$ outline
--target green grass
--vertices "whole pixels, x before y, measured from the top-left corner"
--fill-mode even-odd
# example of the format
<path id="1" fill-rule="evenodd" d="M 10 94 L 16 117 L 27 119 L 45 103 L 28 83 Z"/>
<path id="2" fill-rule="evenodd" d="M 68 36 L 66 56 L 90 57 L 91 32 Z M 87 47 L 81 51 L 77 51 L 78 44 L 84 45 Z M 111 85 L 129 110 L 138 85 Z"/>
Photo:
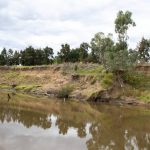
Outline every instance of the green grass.
<path id="1" fill-rule="evenodd" d="M 140 96 L 139 95 L 138 99 L 145 102 L 150 102 L 150 91 L 146 91 L 142 92 Z"/>
<path id="2" fill-rule="evenodd" d="M 9 79 L 11 79 L 16 77 L 20 74 L 17 72 L 11 71 L 9 72 L 8 72 L 2 75 L 6 78 Z"/>
<path id="3" fill-rule="evenodd" d="M 78 69 L 76 72 L 77 74 L 82 75 L 92 75 L 93 77 L 92 82 L 91 80 L 91 84 L 93 84 L 97 81 L 99 81 L 104 88 L 107 88 L 111 86 L 113 82 L 113 80 L 114 78 L 112 73 L 107 73 L 103 66 L 99 65 L 99 66 L 95 68 L 83 69 Z"/>
<path id="4" fill-rule="evenodd" d="M 110 87 L 113 83 L 113 78 L 114 78 L 112 73 L 105 73 L 101 81 L 102 86 L 105 88 L 106 88 Z"/>
<path id="5" fill-rule="evenodd" d="M 124 81 L 128 84 L 136 88 L 149 89 L 150 89 L 150 75 L 147 75 L 143 73 L 133 72 L 126 72 L 123 76 Z"/>
<path id="6" fill-rule="evenodd" d="M 76 72 L 77 74 L 82 75 L 97 75 L 103 72 L 104 70 L 103 66 L 99 66 L 96 68 L 89 68 L 83 69 L 79 68 Z"/>
<path id="7" fill-rule="evenodd" d="M 10 89 L 12 87 L 10 85 L 2 84 L 0 84 L 0 89 Z"/>
<path id="8" fill-rule="evenodd" d="M 38 85 L 19 85 L 14 88 L 19 91 L 29 92 L 41 86 Z"/>

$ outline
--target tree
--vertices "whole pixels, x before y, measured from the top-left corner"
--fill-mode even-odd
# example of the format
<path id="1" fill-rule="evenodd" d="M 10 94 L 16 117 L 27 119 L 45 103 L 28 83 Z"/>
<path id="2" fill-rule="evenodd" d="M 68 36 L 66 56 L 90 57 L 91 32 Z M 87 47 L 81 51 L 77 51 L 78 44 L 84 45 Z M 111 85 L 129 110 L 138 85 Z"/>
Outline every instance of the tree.
<path id="1" fill-rule="evenodd" d="M 19 65 L 20 61 L 19 63 L 20 53 L 17 51 L 15 51 L 13 57 L 13 65 Z"/>
<path id="2" fill-rule="evenodd" d="M 146 39 L 143 37 L 140 42 L 137 48 L 138 54 L 138 59 L 141 63 L 145 62 L 149 62 L 150 58 L 150 40 Z"/>
<path id="3" fill-rule="evenodd" d="M 36 59 L 35 50 L 32 46 L 27 47 L 24 51 L 21 51 L 21 59 L 22 65 L 30 66 L 35 65 L 36 60 L 34 59 Z"/>
<path id="4" fill-rule="evenodd" d="M 77 62 L 79 61 L 80 53 L 80 49 L 78 48 L 74 49 L 72 49 L 69 54 L 69 62 L 74 62 L 72 63 Z"/>
<path id="5" fill-rule="evenodd" d="M 133 21 L 131 17 L 132 17 L 132 13 L 130 11 L 126 11 L 125 14 L 123 11 L 119 11 L 117 15 L 117 18 L 115 20 L 115 31 L 118 35 L 119 44 L 120 43 L 126 44 L 123 42 L 126 42 L 128 38 L 127 32 L 130 26 L 134 26 L 132 27 L 136 26 L 135 22 Z"/>
<path id="6" fill-rule="evenodd" d="M 60 52 L 58 52 L 58 57 L 60 58 L 61 62 L 69 62 L 69 57 L 71 49 L 70 50 L 70 45 L 68 44 L 62 44 L 61 47 Z"/>
<path id="7" fill-rule="evenodd" d="M 44 64 L 48 64 L 46 65 L 51 64 L 53 63 L 53 56 L 54 54 L 53 49 L 47 46 L 48 47 L 46 47 L 43 49 L 44 53 Z"/>
<path id="8" fill-rule="evenodd" d="M 118 70 L 122 70 L 127 69 L 132 65 L 130 59 L 129 54 L 127 41 L 129 37 L 128 38 L 127 32 L 130 26 L 135 26 L 135 22 L 133 21 L 131 17 L 132 17 L 132 13 L 128 11 L 124 12 L 123 11 L 119 11 L 115 20 L 115 31 L 118 35 L 118 41 L 114 47 L 112 52 L 111 50 L 110 53 L 106 56 L 108 56 L 108 64 L 111 71 L 117 72 Z"/>
<path id="9" fill-rule="evenodd" d="M 79 54 L 79 59 L 81 62 L 86 61 L 87 57 L 88 59 L 88 54 L 89 44 L 87 43 L 82 43 L 81 45 L 80 43 Z"/>
<path id="10" fill-rule="evenodd" d="M 108 52 L 111 51 L 112 51 L 112 50 L 114 43 L 112 39 L 112 34 L 108 34 L 106 37 L 105 34 L 101 32 L 100 32 L 96 34 L 95 34 L 94 38 L 91 41 L 91 46 L 93 58 L 94 57 L 96 58 L 98 63 L 103 64 L 106 69 L 107 69 L 106 63 L 107 59 L 107 57 L 106 57 Z"/>
<path id="11" fill-rule="evenodd" d="M 7 65 L 8 63 L 7 55 L 7 51 L 6 48 L 3 48 L 3 49 L 0 56 L 0 65 Z"/>
<path id="12" fill-rule="evenodd" d="M 9 48 L 8 53 L 7 59 L 8 65 L 13 65 L 13 56 L 14 58 L 13 54 L 13 50 L 11 48 L 10 50 Z"/>
<path id="13" fill-rule="evenodd" d="M 41 49 L 35 49 L 35 63 L 34 61 L 35 65 L 40 65 L 47 64 L 50 62 L 45 61 L 46 57 L 45 59 L 44 51 Z"/>

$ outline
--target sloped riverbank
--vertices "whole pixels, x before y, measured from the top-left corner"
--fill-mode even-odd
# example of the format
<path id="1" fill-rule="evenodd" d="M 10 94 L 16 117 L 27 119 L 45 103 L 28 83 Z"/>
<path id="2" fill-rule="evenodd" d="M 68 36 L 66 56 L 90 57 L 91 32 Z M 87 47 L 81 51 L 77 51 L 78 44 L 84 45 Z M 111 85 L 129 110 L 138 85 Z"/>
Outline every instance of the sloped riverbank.
<path id="1" fill-rule="evenodd" d="M 116 82 L 114 75 L 105 71 L 101 65 L 95 64 L 61 64 L 59 65 L 42 66 L 28 67 L 0 67 L 0 89 L 30 94 L 46 96 L 51 97 L 75 99 L 75 100 L 86 101 L 99 102 L 114 103 L 136 105 L 147 105 L 150 101 L 149 88 L 149 84 L 150 80 L 148 75 L 146 75 L 147 79 L 146 81 L 140 81 L 137 75 L 128 74 L 123 78 L 126 83 L 122 89 Z M 137 80 L 141 87 L 135 86 Z"/>

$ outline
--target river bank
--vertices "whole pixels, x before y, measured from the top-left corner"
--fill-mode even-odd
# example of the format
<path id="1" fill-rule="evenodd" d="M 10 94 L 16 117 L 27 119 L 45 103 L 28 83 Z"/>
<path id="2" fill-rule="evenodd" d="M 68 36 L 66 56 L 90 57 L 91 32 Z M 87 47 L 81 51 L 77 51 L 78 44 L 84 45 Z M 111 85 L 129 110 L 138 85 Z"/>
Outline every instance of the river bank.
<path id="1" fill-rule="evenodd" d="M 25 67 L 0 67 L 0 89 L 36 95 L 46 96 L 51 97 L 75 99 L 75 100 L 86 101 L 99 102 L 114 103 L 136 105 L 149 105 L 150 101 L 149 88 L 149 84 L 150 80 L 148 75 L 146 75 L 148 78 L 146 82 L 142 79 L 142 83 L 138 78 L 136 81 L 134 75 L 130 76 L 124 77 L 126 83 L 123 88 L 120 88 L 120 85 L 116 84 L 113 74 L 106 72 L 103 67 L 97 64 L 62 64 L 58 65 L 45 66 Z M 132 81 L 139 82 L 140 87 L 136 86 L 136 88 L 133 84 L 128 84 Z M 146 88 L 146 84 L 148 85 Z M 128 81 L 127 78 L 128 77 Z"/>

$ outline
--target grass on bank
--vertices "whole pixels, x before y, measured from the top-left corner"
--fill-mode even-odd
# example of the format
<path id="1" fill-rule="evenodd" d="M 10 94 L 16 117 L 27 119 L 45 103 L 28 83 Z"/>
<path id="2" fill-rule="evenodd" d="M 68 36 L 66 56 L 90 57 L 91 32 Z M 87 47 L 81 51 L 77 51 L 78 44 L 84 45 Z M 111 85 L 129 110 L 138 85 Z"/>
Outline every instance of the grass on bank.
<path id="1" fill-rule="evenodd" d="M 0 89 L 13 89 L 17 91 L 26 92 L 30 92 L 37 89 L 38 88 L 42 86 L 38 85 L 17 85 L 14 87 L 11 85 L 4 84 L 0 84 Z"/>
<path id="2" fill-rule="evenodd" d="M 33 90 L 39 88 L 37 87 L 42 87 L 39 85 L 19 85 L 15 87 L 15 90 L 26 92 L 29 92 Z"/>
<path id="3" fill-rule="evenodd" d="M 93 76 L 93 78 L 91 82 L 91 84 L 93 84 L 97 81 L 101 83 L 99 84 L 101 84 L 103 88 L 107 88 L 111 86 L 113 84 L 114 78 L 113 74 L 109 72 L 106 72 L 106 71 L 103 66 L 99 65 L 99 66 L 93 69 L 94 68 L 84 69 L 80 69 L 76 71 L 77 74 L 82 75 L 88 75 Z"/>
<path id="4" fill-rule="evenodd" d="M 150 75 L 142 73 L 131 71 L 133 72 L 127 72 L 123 75 L 123 79 L 126 85 L 126 86 L 123 93 L 126 96 L 128 96 L 136 98 L 141 101 L 148 102 L 150 102 Z"/>
<path id="5" fill-rule="evenodd" d="M 2 84 L 4 83 L 0 84 L 0 89 L 11 89 L 11 86 L 6 84 Z"/>

